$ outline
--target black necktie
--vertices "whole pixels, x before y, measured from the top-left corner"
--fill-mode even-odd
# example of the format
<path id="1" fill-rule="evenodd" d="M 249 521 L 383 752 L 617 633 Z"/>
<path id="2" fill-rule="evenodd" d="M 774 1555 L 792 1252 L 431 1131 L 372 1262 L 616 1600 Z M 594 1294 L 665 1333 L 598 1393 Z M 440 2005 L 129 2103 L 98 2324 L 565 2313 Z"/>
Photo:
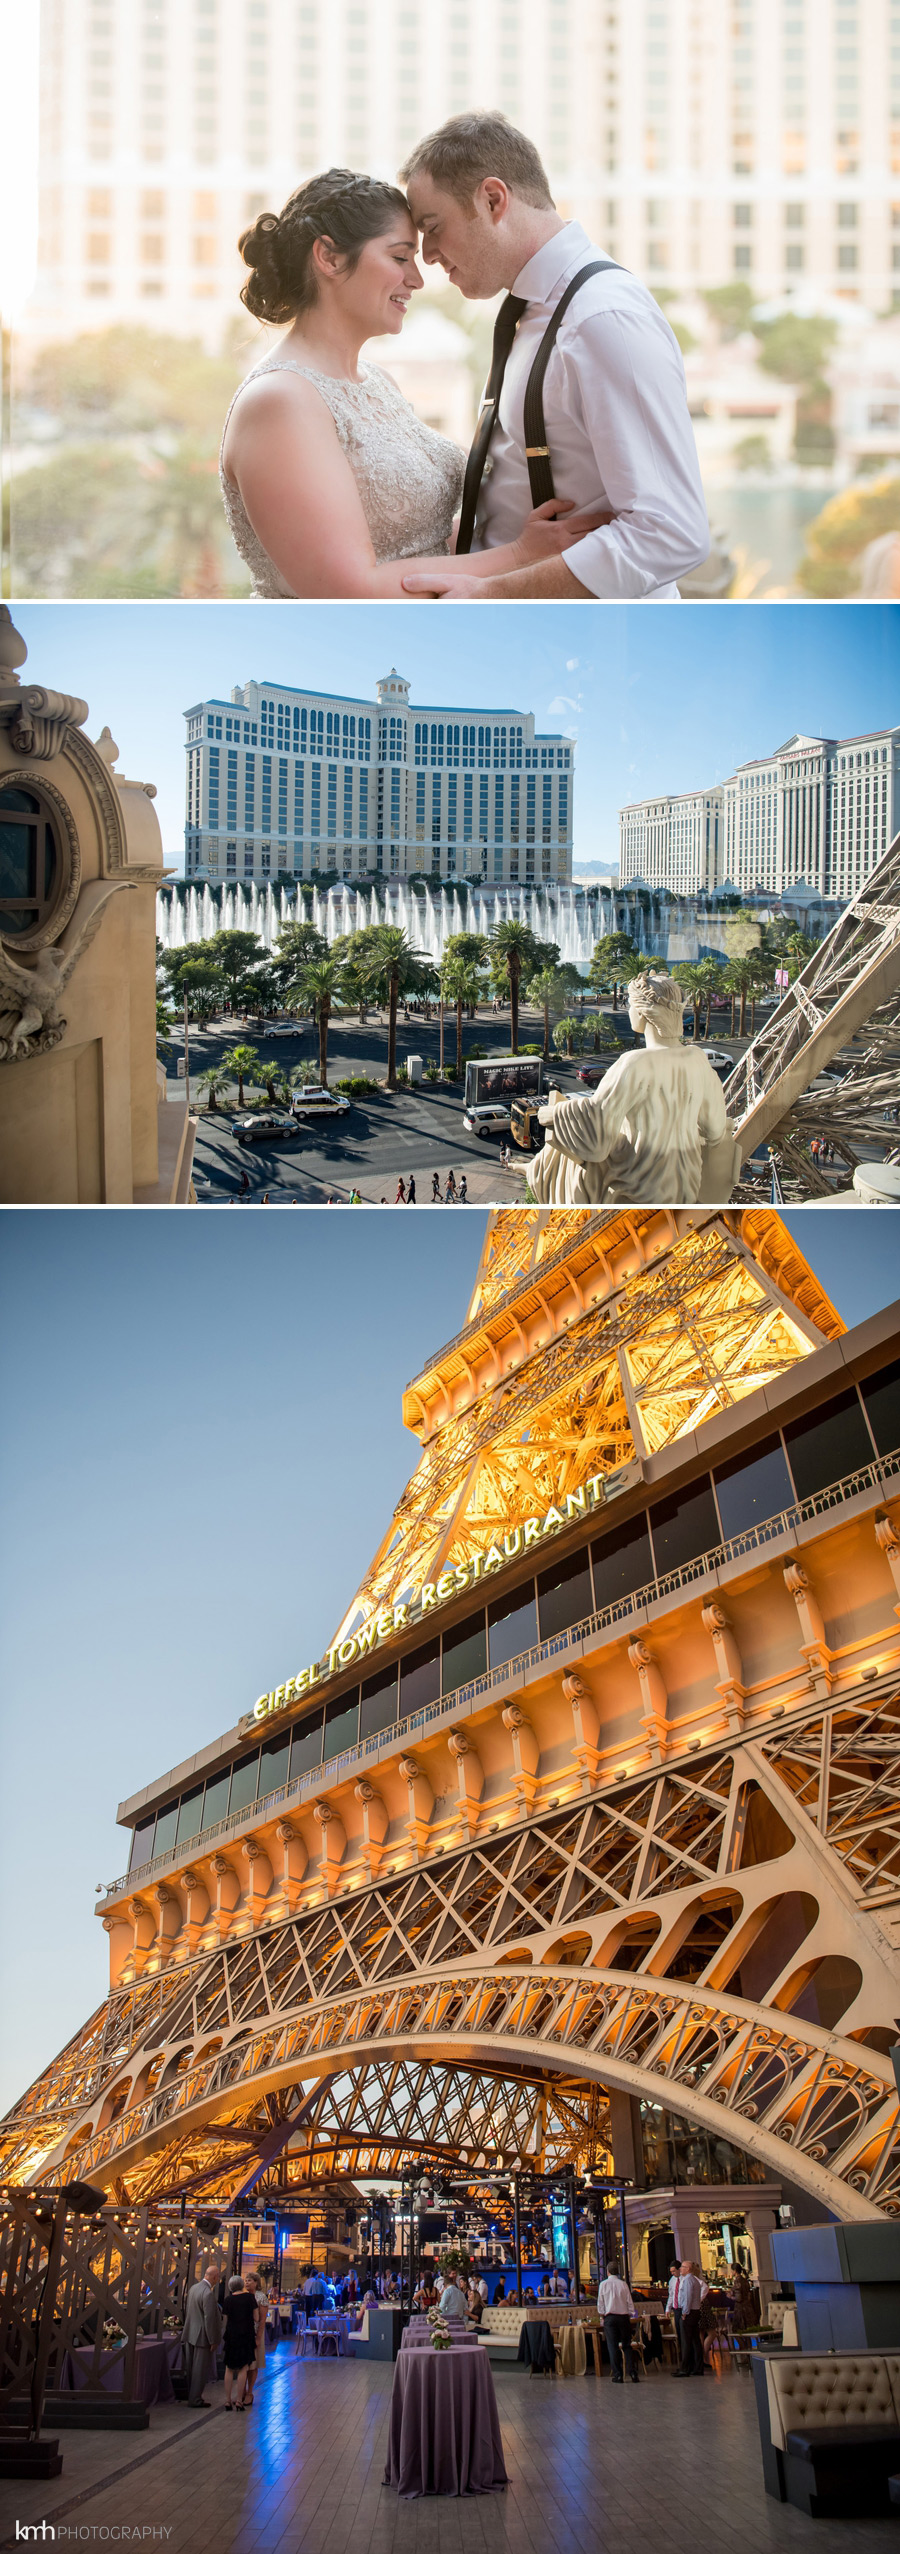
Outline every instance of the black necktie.
<path id="1" fill-rule="evenodd" d="M 456 552 L 457 556 L 470 552 L 475 523 L 477 501 L 489 446 L 498 411 L 501 391 L 507 360 L 519 320 L 529 305 L 527 300 L 508 294 L 498 313 L 494 328 L 491 370 L 475 434 L 466 465 Z"/>

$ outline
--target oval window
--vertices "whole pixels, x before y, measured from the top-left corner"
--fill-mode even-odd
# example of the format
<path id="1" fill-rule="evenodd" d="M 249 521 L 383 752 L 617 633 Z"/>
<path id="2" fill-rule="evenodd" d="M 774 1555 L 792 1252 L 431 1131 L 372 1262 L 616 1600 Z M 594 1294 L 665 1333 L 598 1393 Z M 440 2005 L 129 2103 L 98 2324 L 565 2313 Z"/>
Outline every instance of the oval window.
<path id="1" fill-rule="evenodd" d="M 13 783 L 0 788 L 0 933 L 7 938 L 35 934 L 47 925 L 59 900 L 66 871 L 58 834 L 45 805 L 35 792 Z"/>

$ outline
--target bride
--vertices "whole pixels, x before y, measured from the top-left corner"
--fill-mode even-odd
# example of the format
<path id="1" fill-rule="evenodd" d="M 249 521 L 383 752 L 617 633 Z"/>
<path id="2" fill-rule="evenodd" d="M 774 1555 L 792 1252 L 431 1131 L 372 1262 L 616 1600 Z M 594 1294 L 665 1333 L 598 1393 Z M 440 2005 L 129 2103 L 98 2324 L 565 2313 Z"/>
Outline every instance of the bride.
<path id="1" fill-rule="evenodd" d="M 402 191 L 369 178 L 334 168 L 295 191 L 279 216 L 263 212 L 239 241 L 240 252 L 252 273 L 240 296 L 255 317 L 275 325 L 291 324 L 275 349 L 250 371 L 231 404 L 223 432 L 220 471 L 225 510 L 237 550 L 250 568 L 258 597 L 364 598 L 403 597 L 403 566 L 412 558 L 438 564 L 450 551 L 467 456 L 422 422 L 385 370 L 359 360 L 362 346 L 373 337 L 400 333 L 410 296 L 424 284 L 416 263 L 418 235 Z M 599 517 L 573 514 L 566 503 L 555 500 L 528 515 L 515 542 L 468 559 L 467 577 L 495 575 L 556 554 Z"/>

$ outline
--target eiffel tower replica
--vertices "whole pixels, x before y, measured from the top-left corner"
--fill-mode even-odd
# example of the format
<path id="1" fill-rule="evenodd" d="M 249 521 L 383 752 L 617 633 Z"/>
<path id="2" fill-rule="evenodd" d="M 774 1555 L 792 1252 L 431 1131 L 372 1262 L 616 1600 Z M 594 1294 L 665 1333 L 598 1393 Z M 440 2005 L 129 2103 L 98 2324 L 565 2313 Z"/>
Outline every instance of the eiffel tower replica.
<path id="1" fill-rule="evenodd" d="M 402 1411 L 422 1451 L 379 1547 L 328 1648 L 262 1696 L 212 1748 L 119 1811 L 132 1836 L 129 1871 L 109 1884 L 97 1908 L 110 1945 L 110 1994 L 0 2126 L 6 2185 L 90 2183 L 119 2207 L 189 2206 L 232 2215 L 260 2202 L 322 2202 L 372 2176 L 422 2169 L 607 2168 L 641 2191 L 694 2180 L 678 2197 L 681 2251 L 692 2250 L 705 2188 L 738 2181 L 763 2280 L 768 2235 L 785 2188 L 845 2220 L 900 2213 L 900 2148 L 891 2057 L 900 1931 L 900 1344 L 896 1309 L 849 1333 L 777 1213 L 503 1210 L 491 1219 L 464 1325 L 406 1387 Z M 672 2169 L 686 2139 L 692 2171 Z"/>

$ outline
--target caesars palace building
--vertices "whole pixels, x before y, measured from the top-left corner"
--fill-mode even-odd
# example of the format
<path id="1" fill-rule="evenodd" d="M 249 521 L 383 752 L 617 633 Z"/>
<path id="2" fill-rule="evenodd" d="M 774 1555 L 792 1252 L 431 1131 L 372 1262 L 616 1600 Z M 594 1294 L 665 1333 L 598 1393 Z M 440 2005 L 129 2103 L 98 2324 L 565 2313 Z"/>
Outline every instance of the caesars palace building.
<path id="1" fill-rule="evenodd" d="M 571 879 L 574 744 L 536 732 L 533 714 L 501 709 L 418 708 L 410 704 L 410 684 L 394 670 L 377 684 L 375 700 L 344 698 L 255 681 L 233 688 L 230 701 L 201 701 L 186 713 L 186 798 L 185 865 L 188 880 L 272 882 L 330 872 L 350 879 L 378 873 L 402 877 L 418 873 L 504 885 Z"/>
<path id="2" fill-rule="evenodd" d="M 249 2206 L 334 2208 L 362 2176 L 428 2167 L 612 2169 L 625 2180 L 632 2264 L 658 2270 L 673 2251 L 722 2270 L 724 2230 L 743 2239 L 765 2296 L 773 2283 L 768 2238 L 785 2206 L 808 2220 L 884 2221 L 900 2214 L 899 2104 L 891 2064 L 900 1914 L 900 1340 L 896 1305 L 848 1331 L 776 1212 L 522 1210 L 493 1216 L 461 1332 L 427 1359 L 402 1396 L 419 1457 L 366 1575 L 318 1656 L 285 1657 L 283 1682 L 254 1697 L 233 1724 L 119 1806 L 129 1853 L 97 1901 L 111 1956 L 109 1995 L 0 2126 L 0 2170 L 13 2181 L 81 2178 L 121 2209 L 187 2202 L 239 2220 Z M 322 1640 L 311 1590 L 303 1626 Z"/>

